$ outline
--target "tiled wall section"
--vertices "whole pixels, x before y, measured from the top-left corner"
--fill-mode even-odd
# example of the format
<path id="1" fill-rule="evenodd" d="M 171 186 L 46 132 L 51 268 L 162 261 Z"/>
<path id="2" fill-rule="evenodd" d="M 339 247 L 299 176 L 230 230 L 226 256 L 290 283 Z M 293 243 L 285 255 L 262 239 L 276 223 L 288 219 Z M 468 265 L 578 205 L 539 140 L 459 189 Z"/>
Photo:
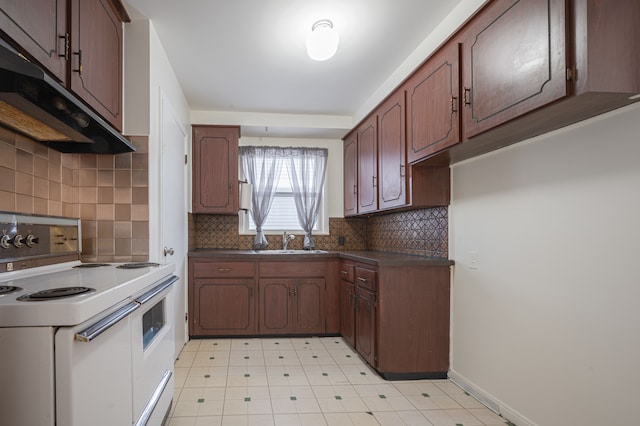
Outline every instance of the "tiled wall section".
<path id="1" fill-rule="evenodd" d="M 372 250 L 419 255 L 433 257 L 448 258 L 448 207 L 438 207 L 436 208 L 394 213 L 381 216 L 373 216 L 368 219 L 367 230 L 367 247 Z"/>
<path id="2" fill-rule="evenodd" d="M 253 246 L 253 235 L 239 235 L 239 216 L 199 215 L 193 215 L 195 238 L 195 248 L 220 249 L 232 249 L 251 250 Z M 336 251 L 345 250 L 366 250 L 366 218 L 329 218 L 330 235 L 320 235 L 314 236 L 316 249 Z M 281 235 L 266 235 L 269 243 L 269 248 L 280 248 L 282 243 Z M 289 249 L 302 249 L 303 238 L 298 237 L 289 243 Z M 338 236 L 344 236 L 345 244 L 341 246 L 338 242 Z"/>
<path id="3" fill-rule="evenodd" d="M 436 208 L 394 213 L 366 218 L 330 218 L 330 235 L 326 236 L 319 235 L 314 237 L 317 249 L 336 251 L 345 250 L 373 250 L 444 258 L 448 258 L 448 210 L 445 206 Z M 229 249 L 239 249 L 248 250 L 252 248 L 253 236 L 238 234 L 238 216 L 192 215 L 190 228 L 190 248 Z M 267 235 L 270 248 L 279 248 L 281 243 L 281 235 Z M 302 249 L 303 238 L 297 238 L 288 244 L 291 249 Z M 345 246 L 338 245 L 338 236 L 345 236 Z M 195 232 L 195 239 L 191 234 Z"/>
<path id="4" fill-rule="evenodd" d="M 64 154 L 0 127 L 0 210 L 23 213 L 69 217 L 82 219 L 83 260 L 95 262 L 130 261 L 143 261 L 148 259 L 149 246 L 148 205 L 148 137 L 130 138 L 138 150 L 134 153 L 111 155 L 75 154 Z"/>

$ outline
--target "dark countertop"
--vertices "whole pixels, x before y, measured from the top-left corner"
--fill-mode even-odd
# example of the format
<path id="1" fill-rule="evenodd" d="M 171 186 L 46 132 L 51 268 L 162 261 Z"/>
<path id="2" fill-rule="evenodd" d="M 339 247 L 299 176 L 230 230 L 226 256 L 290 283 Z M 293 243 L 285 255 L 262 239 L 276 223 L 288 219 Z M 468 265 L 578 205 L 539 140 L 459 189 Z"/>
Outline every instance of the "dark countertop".
<path id="1" fill-rule="evenodd" d="M 399 266 L 408 265 L 441 266 L 450 266 L 454 264 L 454 260 L 405 254 L 381 252 L 379 251 L 329 251 L 321 253 L 303 253 L 299 252 L 290 254 L 285 253 L 271 254 L 258 251 L 246 250 L 196 249 L 198 250 L 189 251 L 188 256 L 192 258 L 204 258 L 232 260 L 277 260 L 282 261 L 322 259 L 331 258 L 338 258 L 356 261 L 378 266 Z"/>

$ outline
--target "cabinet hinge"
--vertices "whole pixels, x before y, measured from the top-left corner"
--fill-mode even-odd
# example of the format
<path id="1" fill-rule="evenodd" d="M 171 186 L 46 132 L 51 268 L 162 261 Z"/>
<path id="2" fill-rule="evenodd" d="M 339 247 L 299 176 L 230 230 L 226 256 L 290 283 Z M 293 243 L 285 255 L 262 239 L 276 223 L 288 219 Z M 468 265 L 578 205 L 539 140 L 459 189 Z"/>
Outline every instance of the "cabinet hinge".
<path id="1" fill-rule="evenodd" d="M 567 68 L 566 71 L 566 79 L 567 81 L 571 81 L 575 79 L 576 77 L 576 71 L 570 68 Z"/>

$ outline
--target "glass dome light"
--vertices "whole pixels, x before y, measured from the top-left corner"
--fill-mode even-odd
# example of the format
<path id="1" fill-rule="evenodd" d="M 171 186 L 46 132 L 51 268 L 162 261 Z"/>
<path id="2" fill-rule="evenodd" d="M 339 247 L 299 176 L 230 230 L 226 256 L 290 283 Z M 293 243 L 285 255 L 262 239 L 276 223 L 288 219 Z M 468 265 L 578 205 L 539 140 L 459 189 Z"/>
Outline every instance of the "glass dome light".
<path id="1" fill-rule="evenodd" d="M 309 57 L 317 61 L 323 61 L 332 57 L 337 51 L 339 40 L 339 36 L 332 23 L 330 20 L 318 20 L 313 26 L 306 43 L 307 51 Z"/>

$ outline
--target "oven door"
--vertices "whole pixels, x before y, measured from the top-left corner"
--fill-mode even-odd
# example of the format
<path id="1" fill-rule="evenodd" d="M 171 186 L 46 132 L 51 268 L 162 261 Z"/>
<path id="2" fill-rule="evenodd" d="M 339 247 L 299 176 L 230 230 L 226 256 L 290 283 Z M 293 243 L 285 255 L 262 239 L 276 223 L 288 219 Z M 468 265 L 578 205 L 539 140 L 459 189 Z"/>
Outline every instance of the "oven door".
<path id="1" fill-rule="evenodd" d="M 56 416 L 58 425 L 73 426 L 100 425 L 98 426 L 130 425 L 132 421 L 132 361 L 131 324 L 133 313 L 141 308 L 137 302 L 124 302 L 98 317 L 78 326 L 59 328 L 55 337 L 56 393 Z"/>
<path id="2" fill-rule="evenodd" d="M 173 294 L 171 286 L 179 278 L 172 276 L 155 285 L 143 294 L 135 299 L 142 307 L 132 315 L 132 330 L 131 334 L 133 383 L 133 412 L 135 425 L 160 425 L 169 410 L 173 396 L 174 380 L 173 375 L 174 333 L 172 321 L 173 317 Z"/>

